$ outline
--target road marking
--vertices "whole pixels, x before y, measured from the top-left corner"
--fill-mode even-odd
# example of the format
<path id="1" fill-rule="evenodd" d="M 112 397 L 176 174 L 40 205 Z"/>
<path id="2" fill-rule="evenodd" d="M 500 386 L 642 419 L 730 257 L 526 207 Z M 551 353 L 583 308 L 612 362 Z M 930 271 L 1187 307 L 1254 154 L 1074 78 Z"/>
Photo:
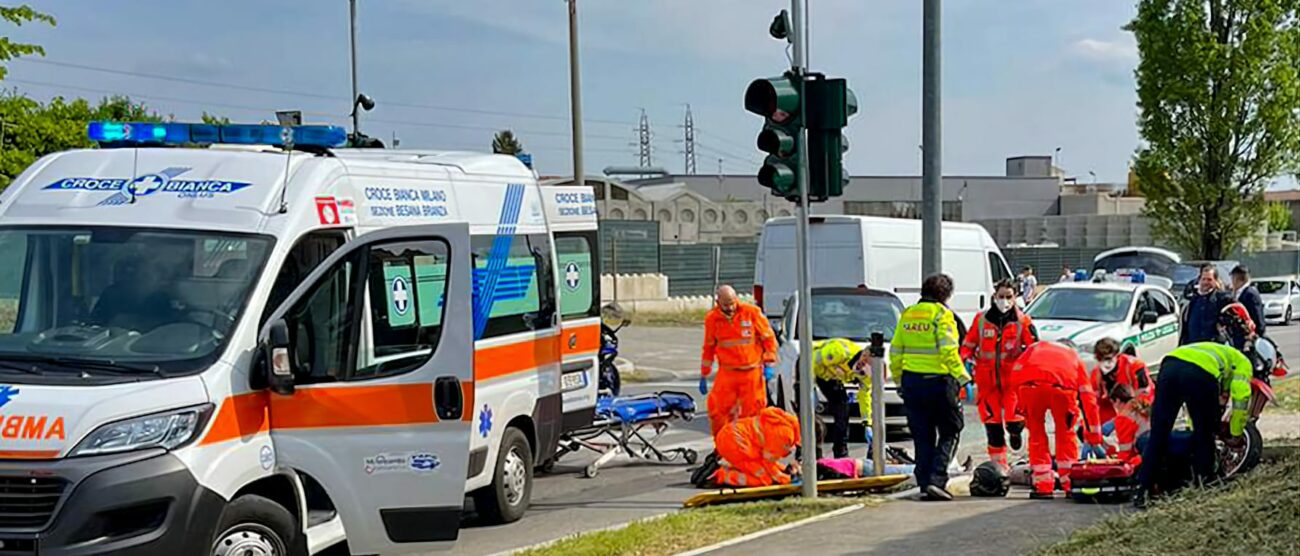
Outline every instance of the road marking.
<path id="1" fill-rule="evenodd" d="M 865 504 L 856 504 L 851 506 L 835 510 L 783 525 L 753 533 L 694 550 L 676 554 L 675 556 L 697 556 L 740 544 L 771 535 L 847 514 L 864 508 Z"/>

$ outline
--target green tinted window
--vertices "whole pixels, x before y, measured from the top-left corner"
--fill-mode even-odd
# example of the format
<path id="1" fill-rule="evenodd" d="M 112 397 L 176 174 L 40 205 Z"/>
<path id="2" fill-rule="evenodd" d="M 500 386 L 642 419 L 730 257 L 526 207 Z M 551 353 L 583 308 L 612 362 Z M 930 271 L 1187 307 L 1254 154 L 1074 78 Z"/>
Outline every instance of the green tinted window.
<path id="1" fill-rule="evenodd" d="M 556 237 L 556 247 L 560 287 L 560 309 L 563 316 L 581 316 L 590 314 L 597 300 L 598 280 L 593 263 L 593 255 L 589 239 L 584 236 Z"/>

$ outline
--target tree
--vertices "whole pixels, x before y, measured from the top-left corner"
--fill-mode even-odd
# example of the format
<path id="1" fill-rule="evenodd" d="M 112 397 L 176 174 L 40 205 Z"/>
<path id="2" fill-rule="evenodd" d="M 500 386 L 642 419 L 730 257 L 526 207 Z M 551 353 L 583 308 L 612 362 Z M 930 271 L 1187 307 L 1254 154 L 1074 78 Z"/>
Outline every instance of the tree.
<path id="1" fill-rule="evenodd" d="M 52 26 L 56 25 L 56 20 L 50 15 L 37 11 L 25 4 L 17 7 L 8 7 L 0 6 L 0 17 L 16 26 L 21 26 L 26 23 L 34 21 L 45 23 Z M 21 56 L 34 55 L 44 56 L 45 52 L 43 48 L 37 45 L 13 42 L 6 37 L 0 37 L 0 62 L 5 62 Z M 0 63 L 0 80 L 7 76 L 7 68 Z"/>
<path id="2" fill-rule="evenodd" d="M 503 130 L 495 134 L 492 143 L 492 149 L 495 154 L 517 155 L 524 152 L 524 146 L 516 137 L 511 130 Z"/>
<path id="3" fill-rule="evenodd" d="M 1160 238 L 1202 259 L 1219 259 L 1238 248 L 1246 236 L 1256 231 L 1265 214 L 1262 193 L 1269 179 L 1296 170 L 1300 146 L 1300 26 L 1297 15 L 1300 0 L 1139 0 L 1137 17 L 1126 27 L 1135 34 L 1140 58 L 1136 73 L 1140 130 L 1144 143 L 1136 154 L 1135 171 L 1147 199 L 1146 214 L 1153 219 L 1153 232 Z"/>
<path id="4" fill-rule="evenodd" d="M 58 96 L 43 104 L 30 98 L 13 93 L 0 96 L 0 190 L 4 189 L 11 181 L 31 164 L 44 155 L 68 149 L 89 148 L 95 146 L 86 133 L 88 122 L 98 120 L 131 121 L 162 121 L 161 117 L 147 109 L 144 105 L 121 96 L 104 98 L 93 106 L 85 99 L 66 100 Z"/>
<path id="5" fill-rule="evenodd" d="M 216 125 L 228 125 L 232 123 L 228 117 L 212 115 L 204 111 L 201 116 L 201 122 L 205 124 Z"/>
<path id="6" fill-rule="evenodd" d="M 1285 203 L 1279 202 L 1270 202 L 1267 207 L 1267 219 L 1270 232 L 1278 232 L 1291 230 L 1293 228 L 1292 213 L 1290 209 Z"/>

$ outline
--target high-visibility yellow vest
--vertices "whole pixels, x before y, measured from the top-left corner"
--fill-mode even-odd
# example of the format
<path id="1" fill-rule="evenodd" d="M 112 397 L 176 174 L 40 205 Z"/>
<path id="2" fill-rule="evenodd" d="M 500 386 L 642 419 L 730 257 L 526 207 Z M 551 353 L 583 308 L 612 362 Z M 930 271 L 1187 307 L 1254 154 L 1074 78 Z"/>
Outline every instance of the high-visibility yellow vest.
<path id="1" fill-rule="evenodd" d="M 843 383 L 858 382 L 861 386 L 858 391 L 857 398 L 860 414 L 869 426 L 872 422 L 872 394 L 871 377 L 860 374 L 853 370 L 850 362 L 864 349 L 856 343 L 845 338 L 834 338 L 813 342 L 814 356 L 812 362 L 813 372 L 816 379 Z"/>
<path id="2" fill-rule="evenodd" d="M 1221 390 L 1230 394 L 1232 409 L 1230 424 L 1231 433 L 1235 436 L 1241 435 L 1244 430 L 1247 418 L 1247 412 L 1252 392 L 1250 382 L 1253 376 L 1253 367 L 1249 359 L 1237 349 L 1227 345 L 1210 342 L 1199 342 L 1178 347 L 1167 355 L 1194 365 L 1207 372 L 1220 383 Z"/>
<path id="3" fill-rule="evenodd" d="M 967 375 L 959 354 L 959 341 L 955 315 L 940 303 L 923 301 L 906 309 L 900 319 L 891 342 L 890 365 L 895 377 L 900 377 L 903 372 L 926 374 L 950 375 L 963 381 Z"/>

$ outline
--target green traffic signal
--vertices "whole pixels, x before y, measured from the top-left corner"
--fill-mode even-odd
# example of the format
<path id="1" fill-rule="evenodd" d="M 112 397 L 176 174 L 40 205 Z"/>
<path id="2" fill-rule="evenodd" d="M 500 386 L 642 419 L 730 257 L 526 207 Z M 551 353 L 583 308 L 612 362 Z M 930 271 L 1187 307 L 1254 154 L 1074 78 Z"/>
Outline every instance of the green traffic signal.
<path id="1" fill-rule="evenodd" d="M 826 79 L 819 76 L 807 83 L 807 112 L 804 117 L 808 127 L 808 155 L 809 197 L 811 201 L 822 201 L 841 195 L 847 179 L 843 168 L 842 159 L 848 148 L 848 143 L 841 130 L 847 125 L 847 119 L 858 111 L 857 99 L 844 79 Z"/>
<path id="2" fill-rule="evenodd" d="M 788 158 L 796 152 L 797 145 L 795 137 L 782 128 L 774 125 L 767 125 L 760 134 L 757 139 L 757 145 L 759 149 L 765 152 L 776 156 L 780 158 Z"/>
<path id="3" fill-rule="evenodd" d="M 757 177 L 760 184 L 772 190 L 773 195 L 790 197 L 798 194 L 796 166 L 792 166 L 782 159 L 772 156 L 765 158 L 764 164 L 760 169 Z"/>
<path id="4" fill-rule="evenodd" d="M 747 110 L 765 118 L 765 124 L 756 141 L 758 148 L 768 155 L 758 173 L 758 181 L 775 195 L 793 199 L 798 196 L 799 156 L 797 138 L 803 124 L 800 114 L 801 100 L 800 80 L 791 73 L 780 77 L 766 78 L 753 81 L 746 90 L 744 102 Z"/>
<path id="5" fill-rule="evenodd" d="M 752 82 L 746 89 L 744 102 L 746 110 L 778 123 L 785 123 L 793 119 L 798 115 L 800 103 L 800 94 L 797 81 L 792 75 L 788 74 L 780 77 L 759 79 Z"/>

